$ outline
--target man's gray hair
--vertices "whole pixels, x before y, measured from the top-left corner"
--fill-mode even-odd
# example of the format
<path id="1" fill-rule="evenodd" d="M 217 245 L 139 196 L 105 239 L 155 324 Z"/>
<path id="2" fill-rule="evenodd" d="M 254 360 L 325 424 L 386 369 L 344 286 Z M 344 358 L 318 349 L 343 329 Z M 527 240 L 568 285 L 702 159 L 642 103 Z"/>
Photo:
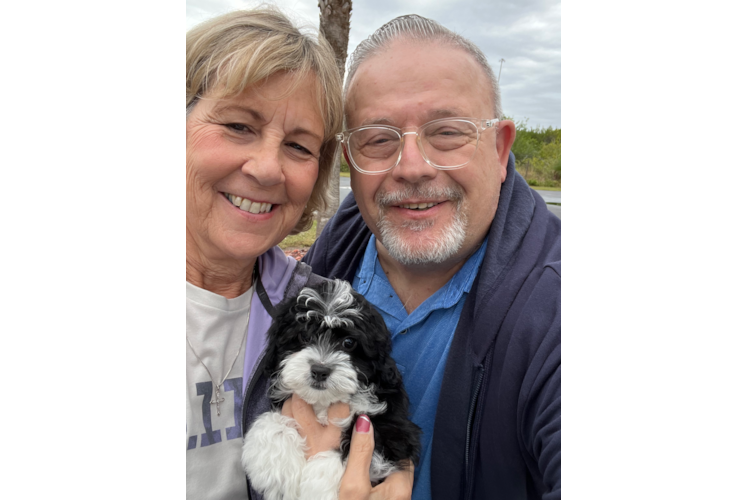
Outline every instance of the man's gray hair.
<path id="1" fill-rule="evenodd" d="M 366 39 L 359 44 L 349 58 L 348 63 L 348 72 L 344 88 L 344 95 L 347 99 L 350 83 L 359 67 L 365 60 L 385 50 L 391 42 L 400 39 L 427 42 L 434 42 L 443 43 L 464 50 L 478 62 L 491 85 L 494 106 L 495 118 L 502 118 L 500 91 L 496 77 L 484 54 L 475 44 L 464 37 L 451 31 L 435 21 L 413 14 L 396 17 L 382 26 Z"/>

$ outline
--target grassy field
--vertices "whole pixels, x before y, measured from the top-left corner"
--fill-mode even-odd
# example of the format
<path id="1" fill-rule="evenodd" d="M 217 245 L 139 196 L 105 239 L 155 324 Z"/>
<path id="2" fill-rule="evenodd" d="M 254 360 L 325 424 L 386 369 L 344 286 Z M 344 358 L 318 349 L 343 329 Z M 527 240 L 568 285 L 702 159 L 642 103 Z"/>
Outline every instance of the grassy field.
<path id="1" fill-rule="evenodd" d="M 316 230 L 317 222 L 314 220 L 312 227 L 306 232 L 291 236 L 289 236 L 282 241 L 279 245 L 283 250 L 298 248 L 308 248 L 313 244 L 316 238 Z"/>

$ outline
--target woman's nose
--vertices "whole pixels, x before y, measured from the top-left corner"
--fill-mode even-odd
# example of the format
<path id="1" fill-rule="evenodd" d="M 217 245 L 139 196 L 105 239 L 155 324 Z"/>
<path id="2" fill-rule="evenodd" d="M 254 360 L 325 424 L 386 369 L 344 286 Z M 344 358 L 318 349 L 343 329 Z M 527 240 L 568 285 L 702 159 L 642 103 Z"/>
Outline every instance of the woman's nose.
<path id="1" fill-rule="evenodd" d="M 246 175 L 253 177 L 261 186 L 270 186 L 284 182 L 283 165 L 280 146 L 272 143 L 268 140 L 263 140 L 250 153 L 242 167 L 242 172 Z"/>

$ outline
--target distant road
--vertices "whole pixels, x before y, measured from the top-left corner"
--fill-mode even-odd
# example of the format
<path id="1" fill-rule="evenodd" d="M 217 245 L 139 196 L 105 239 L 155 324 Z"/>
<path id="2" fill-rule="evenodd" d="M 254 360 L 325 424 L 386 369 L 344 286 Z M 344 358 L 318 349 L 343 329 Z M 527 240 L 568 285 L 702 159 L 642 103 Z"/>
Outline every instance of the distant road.
<path id="1" fill-rule="evenodd" d="M 543 198 L 547 203 L 561 203 L 561 191 L 552 191 L 536 189 L 536 190 Z"/>
<path id="2" fill-rule="evenodd" d="M 540 194 L 548 205 L 549 210 L 560 218 L 561 218 L 561 191 L 535 190 Z M 340 178 L 340 198 L 341 202 L 351 191 L 350 184 L 350 178 L 342 176 Z M 548 204 L 549 203 L 555 203 L 553 204 Z"/>
<path id="3" fill-rule="evenodd" d="M 560 218 L 561 218 L 561 191 L 555 191 L 539 190 L 539 189 L 535 191 L 537 191 L 543 198 L 546 203 L 549 210 Z M 557 203 L 559 205 L 554 205 Z M 553 203 L 555 204 L 548 204 Z"/>
<path id="4" fill-rule="evenodd" d="M 342 202 L 347 195 L 351 192 L 350 183 L 350 177 L 340 176 L 340 201 Z"/>

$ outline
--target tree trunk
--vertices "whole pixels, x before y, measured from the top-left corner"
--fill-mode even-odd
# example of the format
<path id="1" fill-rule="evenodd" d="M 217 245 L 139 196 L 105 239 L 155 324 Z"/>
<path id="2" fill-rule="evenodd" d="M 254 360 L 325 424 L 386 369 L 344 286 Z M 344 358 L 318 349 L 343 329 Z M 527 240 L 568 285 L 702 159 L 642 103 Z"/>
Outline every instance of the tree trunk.
<path id="1" fill-rule="evenodd" d="M 320 31 L 333 49 L 341 78 L 344 78 L 352 7 L 351 0 L 319 0 L 318 5 L 320 9 Z M 339 189 L 340 181 L 340 155 L 338 150 L 337 161 L 331 170 L 331 177 L 329 186 L 332 202 L 327 211 L 317 215 L 317 227 L 316 233 L 318 237 L 329 220 L 336 212 L 340 203 Z"/>

